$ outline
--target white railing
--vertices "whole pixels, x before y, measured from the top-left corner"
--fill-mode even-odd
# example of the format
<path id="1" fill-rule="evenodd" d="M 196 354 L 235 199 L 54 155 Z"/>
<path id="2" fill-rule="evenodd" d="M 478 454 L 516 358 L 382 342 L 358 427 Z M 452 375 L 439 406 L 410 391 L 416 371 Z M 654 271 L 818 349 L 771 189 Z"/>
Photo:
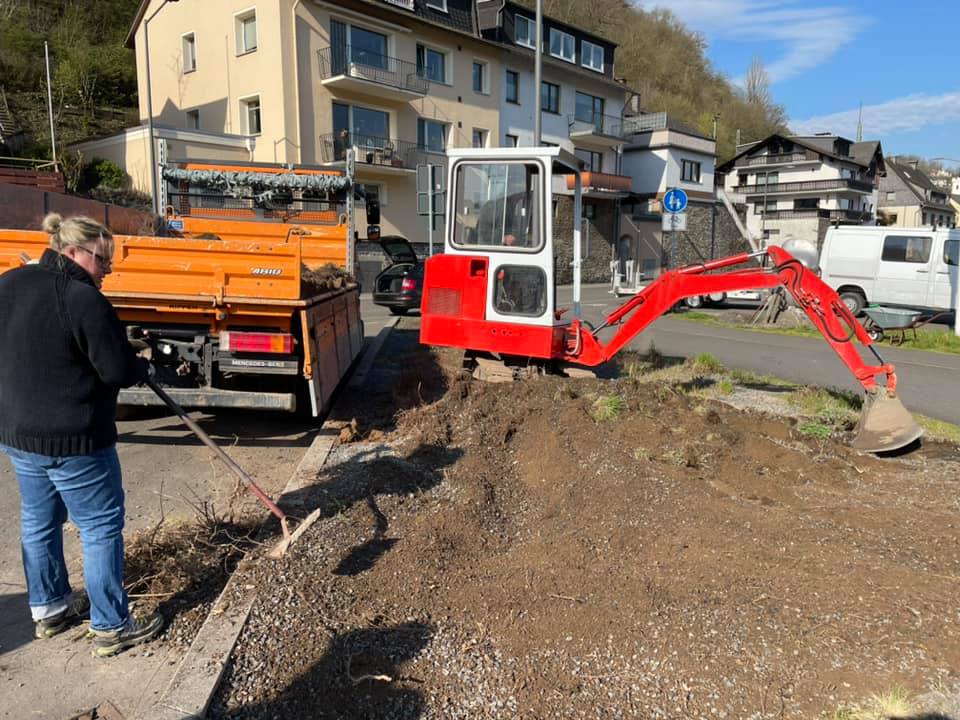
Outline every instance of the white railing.
<path id="1" fill-rule="evenodd" d="M 414 0 L 384 0 L 389 4 L 397 6 L 412 11 L 414 10 Z"/>
<path id="2" fill-rule="evenodd" d="M 664 112 L 644 114 L 636 117 L 625 118 L 623 122 L 625 134 L 646 132 L 656 130 L 666 129 L 667 125 L 667 113 Z"/>

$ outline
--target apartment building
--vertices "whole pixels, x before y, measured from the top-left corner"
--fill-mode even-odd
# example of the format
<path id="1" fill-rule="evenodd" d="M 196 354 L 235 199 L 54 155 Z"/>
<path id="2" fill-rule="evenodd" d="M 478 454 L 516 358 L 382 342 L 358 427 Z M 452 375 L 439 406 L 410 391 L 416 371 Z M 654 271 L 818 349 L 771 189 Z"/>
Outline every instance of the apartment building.
<path id="1" fill-rule="evenodd" d="M 631 179 L 631 193 L 622 202 L 620 234 L 616 249 L 616 281 L 624 288 L 654 279 L 663 268 L 694 263 L 745 250 L 746 246 L 725 207 L 717 201 L 714 189 L 716 144 L 714 140 L 660 112 L 640 114 L 626 121 L 627 139 L 623 149 L 623 173 Z M 687 229 L 673 237 L 662 231 L 663 197 L 670 188 L 682 188 L 688 196 L 686 215 Z"/>
<path id="2" fill-rule="evenodd" d="M 158 126 L 252 138 L 249 159 L 256 162 L 343 165 L 349 149 L 356 151 L 358 183 L 381 200 L 383 234 L 401 234 L 416 242 L 426 238 L 427 220 L 417 214 L 416 166 L 430 161 L 443 165 L 446 148 L 497 144 L 501 134 L 499 111 L 502 73 L 499 48 L 480 39 L 472 0 L 278 0 L 271 2 L 228 0 L 212 3 L 201 0 L 143 0 L 127 40 L 136 49 L 141 120 L 148 120 L 147 87 L 151 85 L 154 121 Z"/>
<path id="3" fill-rule="evenodd" d="M 887 173 L 880 183 L 879 216 L 882 224 L 903 227 L 956 227 L 956 212 L 951 202 L 949 190 L 937 183 L 919 168 L 916 160 L 899 161 L 894 157 L 887 161 Z"/>
<path id="4" fill-rule="evenodd" d="M 775 244 L 792 237 L 803 238 L 821 245 L 830 224 L 875 224 L 880 178 L 886 171 L 881 147 L 878 141 L 854 142 L 836 135 L 786 136 L 775 134 L 759 142 L 738 146 L 736 156 L 717 169 L 725 176 L 724 187 L 730 196 L 747 203 L 747 228 L 754 236 Z"/>
<path id="5" fill-rule="evenodd" d="M 605 282 L 609 279 L 611 250 L 617 240 L 618 202 L 629 192 L 630 180 L 620 170 L 620 151 L 625 140 L 623 118 L 627 89 L 614 76 L 616 43 L 544 15 L 542 32 L 541 135 L 542 144 L 560 146 L 583 160 L 584 238 L 585 257 L 582 272 L 586 282 Z M 506 147 L 534 145 L 536 91 L 535 78 L 536 12 L 508 0 L 477 0 L 477 15 L 480 35 L 501 48 L 500 145 Z M 560 196 L 556 204 L 554 225 L 562 253 L 566 248 L 563 242 L 573 235 L 572 178 L 558 182 L 554 189 Z M 561 281 L 568 279 L 569 267 L 561 270 Z"/>

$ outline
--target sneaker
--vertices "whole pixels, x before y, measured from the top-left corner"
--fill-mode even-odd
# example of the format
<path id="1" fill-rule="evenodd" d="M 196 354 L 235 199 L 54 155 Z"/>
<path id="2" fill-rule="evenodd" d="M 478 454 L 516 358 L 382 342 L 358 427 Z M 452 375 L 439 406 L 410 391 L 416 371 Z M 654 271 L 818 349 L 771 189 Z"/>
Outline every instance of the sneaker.
<path id="1" fill-rule="evenodd" d="M 108 631 L 94 631 L 93 643 L 94 643 L 93 653 L 94 657 L 108 657 L 116 654 L 123 650 L 151 640 L 158 634 L 163 627 L 163 618 L 158 612 L 145 616 L 135 618 L 131 616 L 126 626 L 118 630 Z"/>
<path id="2" fill-rule="evenodd" d="M 89 617 L 90 605 L 89 599 L 85 592 L 79 591 L 74 593 L 67 608 L 54 616 L 35 621 L 35 638 L 40 639 L 45 639 L 53 637 L 63 632 L 72 626 Z"/>

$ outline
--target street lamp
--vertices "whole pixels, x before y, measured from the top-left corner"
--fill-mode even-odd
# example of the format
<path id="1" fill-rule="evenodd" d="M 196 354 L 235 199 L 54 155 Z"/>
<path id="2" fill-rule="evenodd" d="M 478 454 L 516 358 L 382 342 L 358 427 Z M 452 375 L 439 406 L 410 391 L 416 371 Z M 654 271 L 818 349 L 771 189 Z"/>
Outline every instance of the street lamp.
<path id="1" fill-rule="evenodd" d="M 163 0 L 154 12 L 144 21 L 144 41 L 147 96 L 149 153 L 151 174 L 151 190 L 153 211 L 156 215 L 160 214 L 156 155 L 154 139 L 154 130 L 152 100 L 152 91 L 150 67 L 149 28 L 149 23 L 168 2 L 176 2 L 180 0 Z"/>

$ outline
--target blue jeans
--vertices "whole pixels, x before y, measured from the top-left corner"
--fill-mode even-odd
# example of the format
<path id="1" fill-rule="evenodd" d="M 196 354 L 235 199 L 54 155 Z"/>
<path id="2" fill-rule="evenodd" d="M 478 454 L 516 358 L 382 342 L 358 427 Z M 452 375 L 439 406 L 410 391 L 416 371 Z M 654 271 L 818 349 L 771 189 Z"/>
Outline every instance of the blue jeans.
<path id="1" fill-rule="evenodd" d="M 83 552 L 84 578 L 91 605 L 91 629 L 104 631 L 119 629 L 128 621 L 128 598 L 123 587 L 124 555 L 122 531 L 124 524 L 124 496 L 119 458 L 114 446 L 86 455 L 51 457 L 0 446 L 11 459 L 19 484 L 21 500 L 21 533 L 22 555 L 28 591 L 28 599 L 36 620 L 56 607 L 65 607 L 71 592 L 63 550 L 63 524 L 69 516 L 79 530 Z"/>

